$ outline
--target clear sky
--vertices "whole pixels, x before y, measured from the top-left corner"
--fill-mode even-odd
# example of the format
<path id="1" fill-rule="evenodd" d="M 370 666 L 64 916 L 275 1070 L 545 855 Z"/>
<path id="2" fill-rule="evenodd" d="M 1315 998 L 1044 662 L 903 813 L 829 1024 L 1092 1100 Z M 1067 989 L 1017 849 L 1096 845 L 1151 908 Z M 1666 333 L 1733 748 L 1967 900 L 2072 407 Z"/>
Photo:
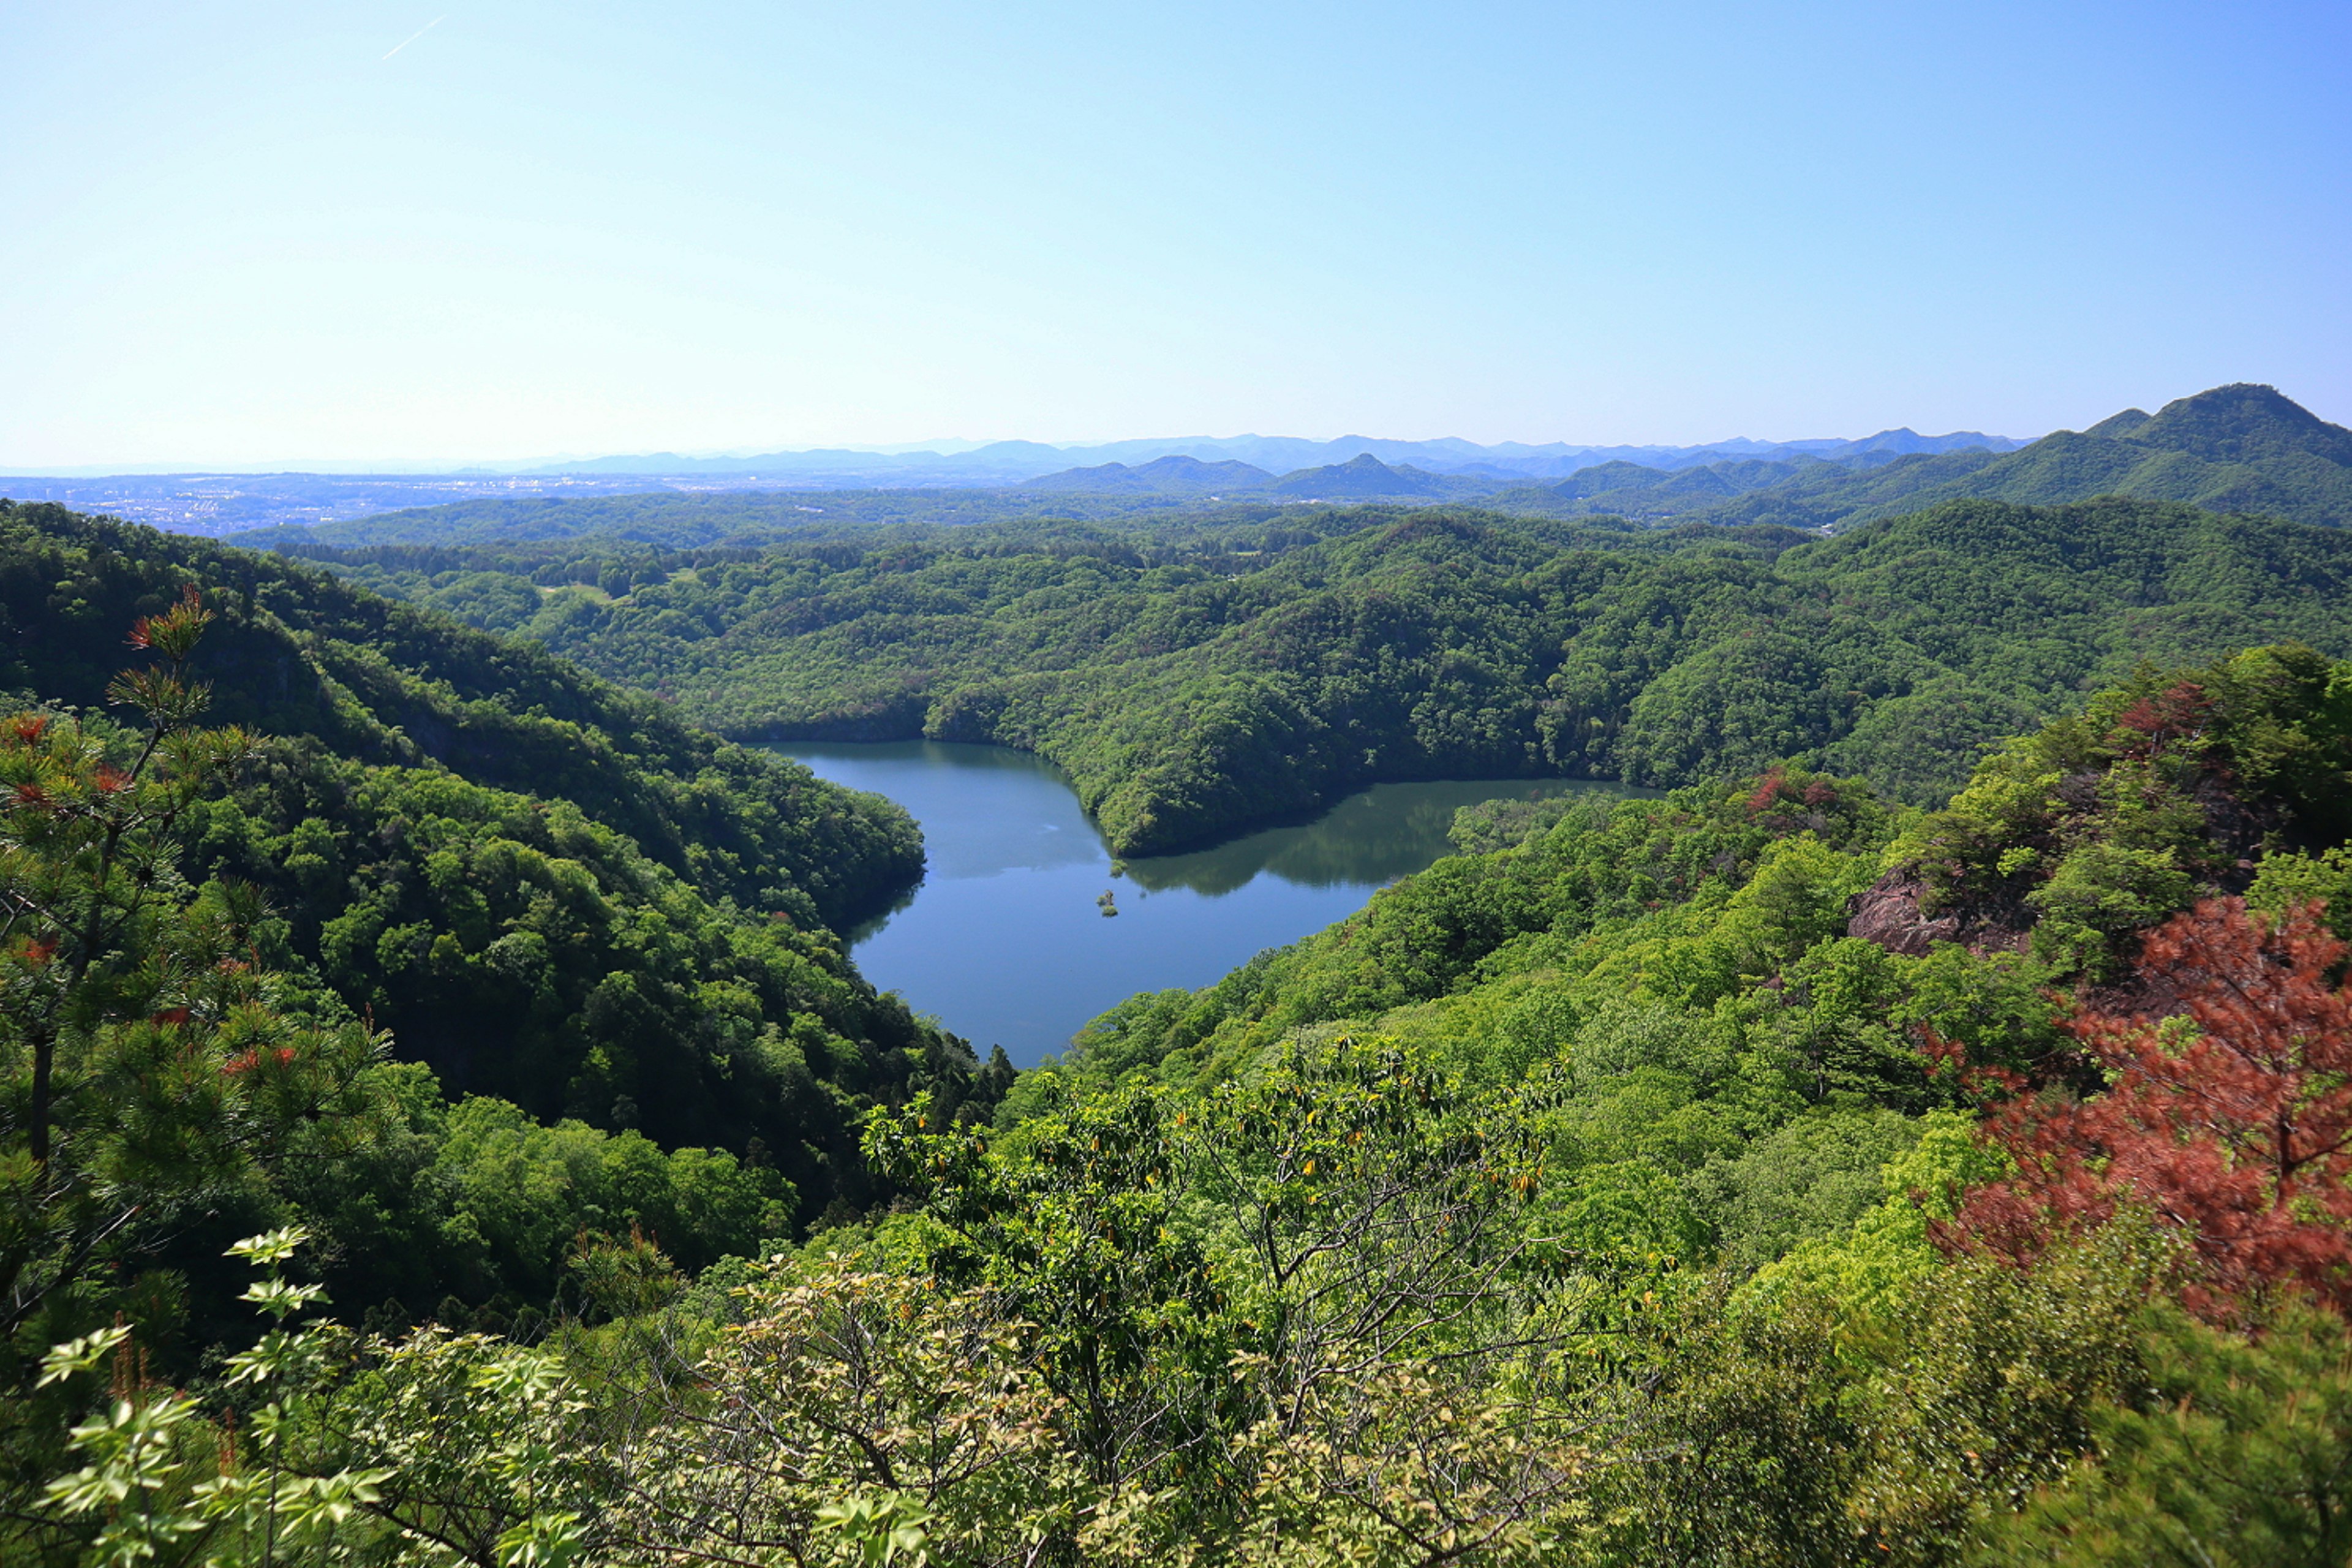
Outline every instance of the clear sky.
<path id="1" fill-rule="evenodd" d="M 2328 418 L 2352 422 L 2352 4 L 598 4 L 467 0 L 0 1 L 0 472 L 84 464 L 447 460 L 1018 437 L 1055 441 L 1234 432 L 1606 442 L 1857 435 L 1893 425 L 2032 435 L 2235 380 L 2270 381 Z"/>

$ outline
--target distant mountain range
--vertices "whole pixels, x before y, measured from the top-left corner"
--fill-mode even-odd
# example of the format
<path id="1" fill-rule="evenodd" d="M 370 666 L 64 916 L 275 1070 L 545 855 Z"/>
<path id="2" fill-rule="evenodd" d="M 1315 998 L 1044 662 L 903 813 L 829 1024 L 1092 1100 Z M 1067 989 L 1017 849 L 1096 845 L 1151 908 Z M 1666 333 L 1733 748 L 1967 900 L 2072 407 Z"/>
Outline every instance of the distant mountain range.
<path id="1" fill-rule="evenodd" d="M 1024 488 L 1045 493 L 1075 492 L 1114 494 L 1203 496 L 1224 490 L 1243 491 L 1258 489 L 1276 479 L 1268 470 L 1237 460 L 1210 462 L 1183 455 L 1171 455 L 1133 467 L 1116 461 L 1092 467 L 1070 468 L 1033 480 Z"/>
<path id="2" fill-rule="evenodd" d="M 1029 491 L 1077 498 L 1192 499 L 1246 490 L 1264 497 L 1469 498 L 1556 479 L 1610 461 L 1672 470 L 1728 459 L 1844 461 L 1908 453 L 2014 449 L 2019 440 L 1966 432 L 1933 437 L 1897 428 L 1857 440 L 1826 438 L 1773 443 L 1742 438 L 1695 447 L 1480 444 L 1460 439 L 1410 441 L 1349 437 L 1329 441 L 1255 436 L 1150 439 L 1070 447 L 1013 440 L 950 450 L 868 451 L 822 449 L 740 458 L 688 458 L 667 453 L 438 474 L 322 472 L 0 476 L 0 497 L 52 501 L 183 532 L 220 535 L 274 526 L 318 526 L 405 509 L 479 500 L 573 499 L 665 491 L 697 493 L 763 490 Z M 1345 477 L 1288 484 L 1303 473 L 1346 468 L 1367 457 L 1383 472 L 1357 468 Z"/>
<path id="3" fill-rule="evenodd" d="M 1237 463 L 1270 477 L 1346 464 L 1361 456 L 1432 473 L 1504 480 L 1563 477 L 1598 463 L 1621 460 L 1654 468 L 1677 468 L 1732 458 L 1790 458 L 1806 455 L 1837 461 L 1867 453 L 1937 453 L 1974 448 L 2000 452 L 2025 445 L 2021 440 L 1968 431 L 1929 437 L 1901 427 L 1857 440 L 1825 438 L 1775 443 L 1739 438 L 1692 447 L 1480 444 L 1457 438 L 1413 441 L 1349 436 L 1328 441 L 1259 436 L 1139 439 L 1097 445 L 1060 447 L 1025 441 L 1003 441 L 956 452 L 920 450 L 887 454 L 844 449 L 782 451 L 752 457 L 687 458 L 669 453 L 604 458 L 519 471 L 548 475 L 756 476 L 770 482 L 826 488 L 880 488 L 947 486 L 1119 489 L 1137 472 L 1157 470 L 1165 458 L 1181 458 L 1208 467 Z M 1082 471 L 1099 474 L 1100 485 L 1062 482 Z"/>
<path id="4" fill-rule="evenodd" d="M 434 532 L 463 510 L 465 536 L 489 539 L 509 525 L 542 539 L 595 531 L 668 536 L 665 508 L 696 512 L 695 534 L 794 531 L 822 514 L 833 524 L 913 517 L 950 524 L 1041 514 L 1105 519 L 1172 508 L 1376 501 L 1455 501 L 1528 515 L 1783 525 L 1829 531 L 1966 496 L 2046 505 L 2106 495 L 2177 501 L 2337 526 L 2352 524 L 2352 432 L 2318 418 L 2271 386 L 2236 384 L 2028 443 L 1965 432 L 1932 437 L 1898 428 L 1857 440 L 1729 441 L 1692 447 L 1585 447 L 1346 438 L 1329 442 L 1256 436 L 1068 447 L 1011 441 L 961 453 L 793 452 L 759 459 L 709 459 L 696 472 L 662 472 L 663 458 L 611 458 L 561 473 L 376 478 L 319 475 L 128 477 L 117 481 L 0 479 L 0 495 L 64 502 L 183 531 L 230 535 L 270 527 L 347 543 Z M 726 463 L 762 463 L 764 471 L 720 471 Z"/>
<path id="5" fill-rule="evenodd" d="M 1902 430 L 1855 442 L 1785 443 L 1773 453 L 1668 464 L 1618 458 L 1585 466 L 1554 483 L 1529 485 L 1458 468 L 1450 473 L 1360 453 L 1350 459 L 1276 475 L 1252 465 L 1169 457 L 1136 468 L 1115 463 L 1052 474 L 1020 487 L 1034 491 L 1139 494 L 1153 484 L 1172 500 L 1214 494 L 1223 500 L 1471 500 L 1497 510 L 1553 515 L 1776 524 L 1828 530 L 1967 496 L 2047 505 L 2104 495 L 2191 502 L 2215 510 L 2259 512 L 2321 524 L 2352 523 L 2352 432 L 2323 421 L 2271 387 L 2241 383 L 2169 403 L 2156 416 L 2128 409 L 2081 433 L 2062 431 L 2028 445 L 1962 445 L 1975 437 L 1921 437 Z"/>

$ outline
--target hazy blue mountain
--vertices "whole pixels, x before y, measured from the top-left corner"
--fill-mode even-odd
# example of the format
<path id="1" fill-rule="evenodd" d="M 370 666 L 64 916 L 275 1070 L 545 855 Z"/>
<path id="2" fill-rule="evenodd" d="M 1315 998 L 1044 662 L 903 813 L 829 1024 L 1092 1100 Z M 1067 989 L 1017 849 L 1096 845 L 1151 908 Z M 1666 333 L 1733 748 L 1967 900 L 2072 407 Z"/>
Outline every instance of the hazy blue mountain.
<path id="1" fill-rule="evenodd" d="M 811 489 L 703 482 L 686 494 L 640 483 L 635 495 L 481 493 L 441 506 L 255 533 L 246 542 L 357 544 L 550 540 L 597 535 L 646 543 L 747 546 L 784 538 L 835 537 L 876 522 L 919 521 L 947 527 L 1027 519 L 1107 520 L 1164 513 L 1262 514 L 1305 500 L 1466 500 L 1499 511 L 1567 519 L 1590 517 L 1828 530 L 1916 510 L 1946 500 L 1981 498 L 2046 506 L 2111 495 L 2264 514 L 2335 527 L 2352 523 L 2352 431 L 2323 421 L 2269 386 L 2225 385 L 2168 404 L 2156 415 L 2127 409 L 2081 432 L 2060 432 L 2011 452 L 1948 446 L 1959 437 L 1922 437 L 1903 429 L 1808 450 L 1660 467 L 1620 458 L 1591 464 L 1551 483 L 1513 483 L 1504 465 L 1480 463 L 1473 472 L 1441 473 L 1362 450 L 1269 477 L 1264 465 L 1180 455 L 1064 468 L 1025 484 Z M 225 531 L 231 498 L 211 496 L 206 531 Z M 288 505 L 271 521 L 309 523 L 303 506 Z M 623 488 L 627 480 L 605 475 L 565 485 Z M 73 480 L 74 500 L 88 507 L 87 481 Z"/>
<path id="2" fill-rule="evenodd" d="M 1026 441 L 1001 441 L 953 451 L 906 450 L 888 453 L 839 449 L 784 451 L 745 457 L 688 458 L 667 452 L 541 465 L 527 471 L 546 474 L 759 477 L 772 482 L 844 488 L 891 488 L 935 485 L 1029 485 L 1080 468 L 1146 467 L 1164 457 L 1183 457 L 1204 463 L 1242 462 L 1275 474 L 1340 465 L 1366 453 L 1391 467 L 1410 465 L 1435 474 L 1466 473 L 1500 479 L 1557 478 L 1610 460 L 1667 468 L 1702 465 L 1727 458 L 1786 458 L 1807 453 L 1836 458 L 1869 452 L 1941 452 L 1976 447 L 2001 452 L 2023 442 L 1969 431 L 1928 437 L 1902 427 L 1859 439 L 1821 438 L 1775 442 L 1739 438 L 1692 447 L 1502 443 L 1485 445 L 1456 437 L 1409 440 L 1349 435 L 1328 440 L 1255 435 L 1134 439 L 1091 445 L 1055 446 Z"/>
<path id="3" fill-rule="evenodd" d="M 1134 467 L 1117 461 L 1092 467 L 1075 468 L 1029 481 L 1024 489 L 1043 492 L 1075 491 L 1132 494 L 1195 495 L 1256 490 L 1276 477 L 1255 465 L 1234 460 L 1209 462 L 1187 456 L 1171 455 Z"/>
<path id="4" fill-rule="evenodd" d="M 2022 443 L 1970 432 L 1928 437 L 1900 428 L 1864 437 L 1770 442 L 1740 438 L 1693 447 L 1498 443 L 1344 437 L 1328 441 L 1281 437 L 1145 438 L 1091 445 L 1056 446 L 1027 441 L 953 442 L 887 451 L 822 448 L 740 457 L 655 453 L 435 472 L 133 473 L 0 477 L 0 496 L 53 501 L 184 532 L 221 535 L 270 526 L 333 524 L 404 508 L 483 500 L 673 492 L 840 492 L 990 491 L 1186 500 L 1237 489 L 1245 473 L 1207 480 L 1192 468 L 1155 466 L 1171 457 L 1213 468 L 1235 463 L 1272 476 L 1338 467 L 1366 454 L 1392 468 L 1474 482 L 1428 492 L 1456 497 L 1560 479 L 1603 464 L 1623 463 L 1659 472 L 1697 468 L 1734 460 L 1880 463 L 1902 454 L 1960 449 L 2008 450 Z M 1081 470 L 1112 470 L 1166 478 L 1161 487 L 1105 472 L 1085 481 L 1067 477 Z M 950 510 L 1021 510 L 1009 494 L 1003 503 L 960 502 Z M 1553 500 L 1537 496 L 1525 510 L 1553 510 Z"/>
<path id="5" fill-rule="evenodd" d="M 2015 449 L 2028 443 L 2012 438 L 1994 437 L 1977 432 L 1957 432 L 1939 437 L 1925 437 L 1906 427 L 1896 427 L 1859 440 L 1818 447 L 1810 442 L 1789 443 L 1790 448 L 1831 459 L 1879 453 L 1893 455 L 1940 454 L 1970 449 L 1981 449 L 1996 453 Z"/>
<path id="6" fill-rule="evenodd" d="M 1264 494 L 1298 500 L 1355 500 L 1373 498 L 1436 498 L 1481 493 L 1494 487 L 1475 479 L 1451 479 L 1408 466 L 1390 467 L 1367 451 L 1344 463 L 1298 470 L 1285 475 L 1264 487 Z"/>

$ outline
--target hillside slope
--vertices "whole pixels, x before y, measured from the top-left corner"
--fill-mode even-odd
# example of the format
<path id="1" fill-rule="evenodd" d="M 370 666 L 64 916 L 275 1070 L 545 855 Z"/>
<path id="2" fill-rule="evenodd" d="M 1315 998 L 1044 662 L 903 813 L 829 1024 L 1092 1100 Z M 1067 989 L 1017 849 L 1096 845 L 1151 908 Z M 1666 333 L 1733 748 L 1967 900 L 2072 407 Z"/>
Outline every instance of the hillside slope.
<path id="1" fill-rule="evenodd" d="M 335 753 L 374 763 L 437 763 L 482 785 L 534 789 L 572 799 L 707 892 L 755 907 L 785 907 L 843 926 L 886 904 L 921 872 L 919 836 L 896 805 L 822 784 L 805 770 L 720 742 L 641 694 L 604 683 L 530 644 L 502 639 L 382 597 L 299 562 L 78 516 L 56 507 L 0 504 L 0 683 L 74 705 L 96 705 L 121 657 L 121 628 L 194 583 L 211 593 L 220 620 L 206 647 L 218 718 L 280 736 L 311 736 Z"/>
<path id="2" fill-rule="evenodd" d="M 920 835 L 901 809 L 689 728 L 656 700 L 610 687 L 536 646 L 488 635 L 379 596 L 299 563 L 32 507 L 0 506 L 0 683 L 24 703 L 100 713 L 110 676 L 131 658 L 124 630 L 194 587 L 214 616 L 194 669 L 211 687 L 210 721 L 246 725 L 267 741 L 232 797 L 200 809 L 190 872 L 252 883 L 270 903 L 267 958 L 301 978 L 316 1012 L 369 1015 L 450 1089 L 500 1095 L 533 1112 L 743 1152 L 757 1139 L 814 1210 L 868 1190 L 852 1128 L 860 1104 L 905 1093 L 909 1082 L 976 1071 L 967 1050 L 864 984 L 830 929 L 889 900 L 921 873 Z"/>

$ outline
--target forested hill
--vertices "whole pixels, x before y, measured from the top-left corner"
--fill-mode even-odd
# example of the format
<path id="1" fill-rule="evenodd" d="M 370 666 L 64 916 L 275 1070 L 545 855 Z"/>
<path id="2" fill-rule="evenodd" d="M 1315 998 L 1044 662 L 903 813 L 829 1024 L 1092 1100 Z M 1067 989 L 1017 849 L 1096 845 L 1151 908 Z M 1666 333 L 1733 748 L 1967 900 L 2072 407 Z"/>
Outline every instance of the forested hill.
<path id="1" fill-rule="evenodd" d="M 1204 988 L 1136 997 L 1098 1020 L 1066 1059 L 992 1098 L 941 1072 L 863 1121 L 866 1202 L 790 1235 L 793 1191 L 760 1148 L 665 1150 L 630 1130 L 538 1123 L 496 1099 L 443 1105 L 415 1066 L 377 1061 L 367 1028 L 313 1005 L 306 948 L 215 868 L 283 774 L 217 794 L 235 742 L 184 726 L 183 675 L 205 629 L 186 601 L 141 621 L 121 728 L 29 710 L 0 722 L 0 877 L 9 899 L 0 1147 L 10 1226 L 0 1265 L 0 1562 L 677 1566 L 761 1562 L 1644 1568 L 2342 1563 L 2352 1461 L 2352 1001 L 2342 935 L 2352 903 L 2352 666 L 2288 644 L 2131 679 L 1990 756 L 1943 812 L 1894 806 L 1860 782 L 1784 766 L 1642 800 L 1580 799 L 1456 825 L 1501 847 L 1438 862 L 1338 926 Z M 444 771 L 349 766 L 340 780 L 388 807 L 364 833 L 331 795 L 284 849 L 294 887 L 409 882 L 474 896 L 422 955 L 446 987 L 530 966 L 605 889 L 635 888 L 632 1007 L 678 972 L 722 994 L 810 956 L 747 930 L 693 952 L 659 873 L 556 804 L 492 795 Z M 796 1019 L 790 1033 L 730 1058 L 730 1100 L 754 1099 L 786 1063 L 851 1105 L 841 1042 Z M 546 908 L 478 955 L 491 892 L 518 882 Z M 1364 543 L 1409 556 L 1445 532 L 1432 525 Z M 391 927 L 373 950 L 391 978 L 415 945 Z M 2160 564 L 2110 539 L 2109 571 Z"/>
<path id="2" fill-rule="evenodd" d="M 2187 501 L 2218 510 L 2257 512 L 2320 524 L 2352 524 L 2352 430 L 2323 421 L 2270 386 L 2233 384 L 2168 404 L 2154 417 L 2128 409 L 2082 433 L 2060 432 L 1987 463 L 1963 478 L 1920 490 L 1914 502 L 1964 495 L 2045 503 L 2103 495 Z"/>
<path id="3" fill-rule="evenodd" d="M 1580 472 L 1555 485 L 1517 489 L 1492 496 L 1486 505 L 1563 516 L 1604 514 L 1806 527 L 1845 526 L 1969 496 L 2047 505 L 2109 495 L 2188 502 L 2219 510 L 2257 512 L 2326 526 L 2352 525 L 2352 430 L 2327 423 L 2268 385 L 2231 384 L 2174 401 L 2152 416 L 2130 408 L 2082 432 L 2060 431 L 2012 452 L 1969 450 L 1833 463 L 1813 460 L 1731 461 L 1665 472 L 1618 462 Z"/>
<path id="4" fill-rule="evenodd" d="M 1964 501 L 1822 540 L 1791 531 L 1577 527 L 1458 510 L 1305 511 L 1272 523 L 877 534 L 796 550 L 686 556 L 373 551 L 344 558 L 341 571 L 532 637 L 614 678 L 660 688 L 689 716 L 738 737 L 933 737 L 998 742 L 1037 751 L 1066 767 L 1115 846 L 1128 853 L 1170 848 L 1265 816 L 1310 809 L 1373 779 L 1559 773 L 1673 785 L 1796 757 L 1873 779 L 1898 797 L 1934 803 L 1958 785 L 1979 745 L 2073 707 L 2143 658 L 2189 661 L 2283 635 L 2352 653 L 2352 534 L 2172 505 L 2110 500 L 2051 509 Z"/>
<path id="5" fill-rule="evenodd" d="M 879 798 L 840 790 L 688 726 L 656 700 L 594 678 L 530 643 L 498 637 L 383 597 L 300 562 L 80 516 L 58 507 L 0 505 L 0 684 L 54 701 L 96 706 L 122 656 L 122 628 L 192 584 L 206 591 L 219 619 L 205 647 L 216 717 L 280 737 L 309 736 L 337 755 L 370 763 L 441 765 L 477 784 L 567 797 L 709 895 L 845 926 L 887 903 L 921 874 L 920 837 L 902 810 Z"/>
<path id="6" fill-rule="evenodd" d="M 124 634 L 194 588 L 211 618 L 191 669 L 212 691 L 206 722 L 242 724 L 262 739 L 228 795 L 193 807 L 184 865 L 191 882 L 234 905 L 252 887 L 266 906 L 253 942 L 310 1016 L 373 1018 L 400 1057 L 429 1066 L 445 1090 L 501 1097 L 509 1146 L 539 1121 L 573 1120 L 583 1139 L 638 1131 L 659 1145 L 715 1147 L 758 1165 L 786 1217 L 763 1223 L 757 1202 L 713 1232 L 710 1244 L 747 1249 L 801 1205 L 803 1219 L 871 1196 L 854 1132 L 862 1107 L 930 1084 L 968 1094 L 980 1065 L 956 1042 L 863 982 L 833 930 L 896 898 L 921 874 L 921 837 L 902 809 L 688 727 L 656 699 L 614 688 L 541 648 L 385 599 L 306 563 L 36 507 L 0 506 L 0 684 L 18 705 L 71 716 L 109 735 L 110 678 L 139 658 Z M 565 1196 L 560 1230 L 525 1238 L 487 1232 L 442 1258 L 428 1243 L 396 1291 L 421 1311 L 447 1289 L 478 1301 L 509 1287 L 539 1290 L 578 1219 Z M 407 1185 L 457 1177 L 371 1169 L 362 1198 L 413 1219 L 433 1205 Z M 402 1099 L 417 1121 L 415 1157 L 431 1163 L 438 1098 L 428 1081 Z"/>

